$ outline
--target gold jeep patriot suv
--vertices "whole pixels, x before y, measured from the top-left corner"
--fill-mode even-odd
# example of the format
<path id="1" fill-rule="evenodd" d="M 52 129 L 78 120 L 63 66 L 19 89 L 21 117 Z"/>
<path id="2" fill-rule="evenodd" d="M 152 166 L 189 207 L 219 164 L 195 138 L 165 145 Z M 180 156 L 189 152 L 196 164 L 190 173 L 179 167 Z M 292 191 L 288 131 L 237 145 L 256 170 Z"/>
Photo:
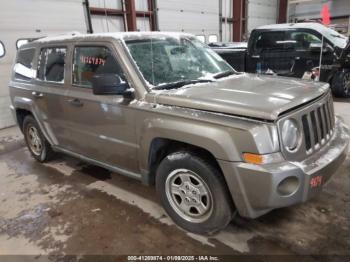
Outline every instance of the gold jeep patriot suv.
<path id="1" fill-rule="evenodd" d="M 35 159 L 42 162 L 49 160 L 55 152 L 62 152 L 91 163 L 155 186 L 161 203 L 168 214 L 182 228 L 195 233 L 211 234 L 225 227 L 236 214 L 250 218 L 256 218 L 276 208 L 284 207 L 308 200 L 319 192 L 345 158 L 348 150 L 349 132 L 342 120 L 334 115 L 332 97 L 328 84 L 287 78 L 238 73 L 215 53 L 193 36 L 188 34 L 155 32 L 143 33 L 137 32 L 62 36 L 43 38 L 23 45 L 18 51 L 10 83 L 11 109 L 24 135 L 28 148 Z"/>

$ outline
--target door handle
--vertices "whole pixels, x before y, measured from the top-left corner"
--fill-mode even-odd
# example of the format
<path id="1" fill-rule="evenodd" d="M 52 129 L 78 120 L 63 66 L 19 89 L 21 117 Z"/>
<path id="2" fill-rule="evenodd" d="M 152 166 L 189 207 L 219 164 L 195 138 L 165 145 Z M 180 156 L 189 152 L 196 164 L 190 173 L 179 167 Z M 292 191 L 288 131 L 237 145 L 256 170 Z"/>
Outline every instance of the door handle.
<path id="1" fill-rule="evenodd" d="M 32 95 L 33 97 L 37 98 L 41 98 L 45 95 L 43 93 L 34 91 L 33 90 Z"/>
<path id="2" fill-rule="evenodd" d="M 69 103 L 77 107 L 79 107 L 83 106 L 83 102 L 80 101 L 82 100 L 75 98 L 73 99 L 68 100 Z"/>

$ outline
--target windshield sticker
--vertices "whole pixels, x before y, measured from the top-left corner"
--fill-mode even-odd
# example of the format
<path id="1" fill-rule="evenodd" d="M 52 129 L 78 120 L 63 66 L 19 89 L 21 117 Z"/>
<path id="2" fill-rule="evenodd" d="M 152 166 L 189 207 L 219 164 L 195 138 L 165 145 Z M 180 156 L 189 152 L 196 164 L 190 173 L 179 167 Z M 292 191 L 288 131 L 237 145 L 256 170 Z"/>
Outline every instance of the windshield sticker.
<path id="1" fill-rule="evenodd" d="M 98 57 L 86 56 L 81 55 L 80 58 L 81 63 L 86 64 L 96 65 L 100 65 L 104 66 L 106 61 L 107 60 Z"/>

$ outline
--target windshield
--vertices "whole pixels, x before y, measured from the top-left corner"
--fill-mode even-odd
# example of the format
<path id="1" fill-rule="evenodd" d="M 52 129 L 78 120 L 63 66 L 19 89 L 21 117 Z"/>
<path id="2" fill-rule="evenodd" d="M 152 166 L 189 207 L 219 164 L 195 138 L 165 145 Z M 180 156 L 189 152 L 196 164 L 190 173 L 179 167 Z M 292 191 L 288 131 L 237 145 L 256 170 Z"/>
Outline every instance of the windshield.
<path id="1" fill-rule="evenodd" d="M 180 38 L 166 36 L 162 37 L 159 36 L 149 39 L 126 40 L 126 44 L 132 57 L 146 81 L 153 86 L 162 86 L 171 83 L 188 83 L 203 82 L 203 80 L 212 81 L 215 76 L 224 72 L 236 72 L 223 59 L 208 47 L 194 37 L 178 37 Z M 172 85 L 178 87 L 181 85 Z"/>

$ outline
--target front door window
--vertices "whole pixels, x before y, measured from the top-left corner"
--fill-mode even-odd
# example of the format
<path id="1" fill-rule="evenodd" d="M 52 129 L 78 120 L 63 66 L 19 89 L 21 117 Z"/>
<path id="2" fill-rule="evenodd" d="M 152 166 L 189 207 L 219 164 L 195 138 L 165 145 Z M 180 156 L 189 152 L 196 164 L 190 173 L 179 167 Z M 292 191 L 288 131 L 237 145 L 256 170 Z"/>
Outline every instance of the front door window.
<path id="1" fill-rule="evenodd" d="M 124 80 L 124 76 L 121 68 L 119 64 L 113 56 L 110 50 L 106 47 L 92 47 L 76 47 L 74 51 L 73 72 L 73 84 L 81 87 L 92 88 L 92 82 L 91 84 L 92 77 L 96 74 L 117 74 Z"/>

